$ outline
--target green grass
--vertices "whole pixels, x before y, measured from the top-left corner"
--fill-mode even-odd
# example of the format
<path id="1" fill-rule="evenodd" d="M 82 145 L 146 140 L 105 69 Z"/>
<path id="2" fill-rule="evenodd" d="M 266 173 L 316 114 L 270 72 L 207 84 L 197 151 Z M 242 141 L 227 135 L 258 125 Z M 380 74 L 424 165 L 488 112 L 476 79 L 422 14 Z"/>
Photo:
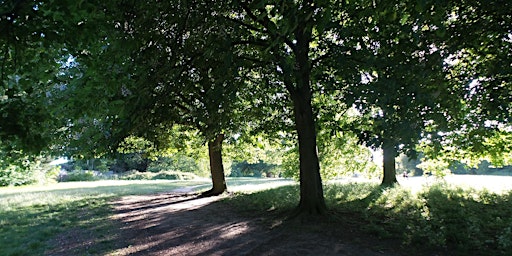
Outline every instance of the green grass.
<path id="1" fill-rule="evenodd" d="M 502 255 L 512 254 L 512 192 L 492 193 L 488 191 L 450 186 L 445 183 L 433 184 L 414 193 L 408 188 L 400 187 L 382 188 L 375 183 L 332 183 L 324 187 L 325 198 L 329 208 L 331 226 L 342 227 L 348 223 L 353 227 L 355 226 L 364 234 L 395 241 L 412 252 L 448 252 L 463 255 L 467 254 Z M 121 196 L 167 192 L 187 186 L 193 186 L 195 190 L 205 190 L 211 187 L 208 179 L 200 181 L 106 181 L 61 183 L 43 187 L 33 186 L 0 189 L 0 255 L 41 255 L 50 248 L 59 236 L 73 230 L 85 230 L 89 237 L 94 237 L 92 244 L 82 255 L 105 255 L 116 249 L 118 224 L 109 219 L 113 213 L 109 202 Z M 235 194 L 222 202 L 238 209 L 240 213 L 260 218 L 262 214 L 271 221 L 282 218 L 294 210 L 299 200 L 299 187 L 295 182 L 279 179 L 231 178 L 227 180 L 229 189 Z"/>
<path id="2" fill-rule="evenodd" d="M 114 237 L 108 235 L 115 224 L 109 220 L 112 210 L 108 202 L 117 197 L 127 195 L 148 194 L 162 192 L 168 192 L 180 187 L 202 185 L 206 188 L 210 185 L 205 181 L 102 181 L 98 182 L 75 182 L 54 184 L 50 186 L 31 186 L 15 188 L 0 188 L 0 255 L 41 255 L 52 245 L 48 243 L 60 233 L 73 229 L 82 230 L 88 230 L 94 234 L 90 235 L 96 238 L 97 245 L 92 247 L 89 252 L 81 252 L 85 255 L 107 250 L 109 246 L 116 242 Z"/>
<path id="3" fill-rule="evenodd" d="M 324 194 L 332 218 L 328 220 L 338 222 L 330 225 L 341 227 L 349 222 L 352 226 L 356 224 L 363 233 L 374 236 L 380 239 L 388 239 L 399 242 L 408 252 L 423 253 L 445 253 L 463 255 L 473 254 L 484 255 L 512 255 L 512 191 L 499 194 L 487 191 L 458 187 L 442 183 L 434 184 L 413 194 L 409 188 L 400 187 L 382 188 L 376 183 L 347 183 L 345 184 L 331 184 L 324 186 Z M 227 203 L 239 209 L 241 213 L 252 215 L 266 212 L 273 213 L 274 218 L 278 218 L 292 211 L 296 206 L 299 199 L 299 188 L 295 185 L 250 194 L 240 193 L 226 200 Z"/>
<path id="4" fill-rule="evenodd" d="M 0 255 L 43 255 L 45 251 L 56 245 L 51 244 L 59 234 L 72 230 L 83 230 L 93 233 L 88 235 L 95 238 L 94 243 L 88 250 L 80 253 L 84 255 L 106 254 L 113 249 L 117 241 L 114 230 L 118 228 L 114 222 L 109 219 L 113 213 L 109 202 L 120 196 L 150 194 L 164 192 L 169 192 L 175 189 L 186 187 L 192 187 L 194 191 L 208 190 L 212 185 L 208 179 L 183 181 L 179 180 L 147 180 L 143 181 L 111 180 L 88 182 L 69 182 L 40 186 L 8 187 L 0 188 Z M 291 184 L 291 181 L 280 179 L 228 178 L 227 183 L 231 191 L 250 191 L 263 188 L 272 188 L 284 184 Z"/>

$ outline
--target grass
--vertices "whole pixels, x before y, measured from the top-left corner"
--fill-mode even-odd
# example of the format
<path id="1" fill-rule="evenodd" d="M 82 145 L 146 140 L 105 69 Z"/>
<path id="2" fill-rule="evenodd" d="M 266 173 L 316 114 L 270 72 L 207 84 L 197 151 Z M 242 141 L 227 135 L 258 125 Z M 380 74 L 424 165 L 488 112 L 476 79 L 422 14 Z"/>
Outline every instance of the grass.
<path id="1" fill-rule="evenodd" d="M 96 238 L 97 245 L 92 247 L 89 252 L 82 252 L 86 254 L 96 254 L 97 250 L 104 251 L 115 242 L 115 237 L 109 237 L 108 234 L 113 233 L 111 229 L 115 224 L 108 220 L 112 213 L 111 208 L 108 202 L 117 197 L 128 195 L 148 194 L 169 191 L 186 186 L 209 185 L 204 181 L 101 181 L 97 182 L 75 182 L 54 184 L 52 187 L 32 186 L 13 188 L 0 188 L 0 255 L 43 255 L 45 251 L 51 247 L 50 241 L 62 232 L 74 229 L 81 230 L 89 230 L 94 233 L 90 235 Z"/>
<path id="2" fill-rule="evenodd" d="M 476 190 L 471 188 L 451 185 L 441 182 L 432 184 L 414 193 L 408 188 L 399 186 L 388 188 L 382 188 L 376 183 L 355 183 L 331 184 L 324 186 L 325 199 L 331 214 L 328 225 L 342 227 L 348 224 L 357 226 L 361 233 L 381 239 L 387 239 L 401 245 L 402 249 L 414 254 L 432 255 L 437 254 L 464 255 L 512 255 L 512 192 L 494 193 L 487 190 Z M 239 209 L 241 213 L 252 215 L 267 211 L 277 218 L 293 210 L 299 199 L 299 188 L 295 185 L 249 194 L 241 193 L 234 197 L 227 199 L 227 203 Z"/>
<path id="3" fill-rule="evenodd" d="M 366 235 L 395 241 L 412 252 L 431 252 L 455 254 L 503 255 L 512 254 L 512 192 L 498 193 L 454 186 L 446 183 L 435 183 L 412 192 L 406 186 L 382 189 L 377 183 L 359 182 L 353 183 L 329 183 L 324 188 L 325 198 L 335 226 L 351 225 L 357 227 L 363 235 L 362 240 Z M 184 187 L 192 187 L 196 190 L 206 190 L 211 186 L 208 180 L 196 181 L 106 181 L 61 183 L 46 187 L 31 186 L 16 188 L 0 188 L 0 255 L 42 255 L 55 245 L 59 235 L 74 230 L 83 230 L 90 232 L 89 237 L 95 237 L 87 251 L 79 253 L 86 255 L 100 255 L 107 254 L 115 249 L 117 224 L 110 219 L 112 212 L 110 201 L 121 196 L 167 192 Z M 250 216 L 260 217 L 263 212 L 268 219 L 282 218 L 296 207 L 299 197 L 299 187 L 295 182 L 279 179 L 236 178 L 227 180 L 229 189 L 235 194 L 223 202 Z"/>
<path id="4" fill-rule="evenodd" d="M 210 181 L 207 179 L 186 181 L 174 180 L 108 180 L 89 182 L 68 182 L 42 186 L 6 187 L 0 189 L 0 255 L 42 255 L 53 246 L 51 242 L 60 234 L 71 230 L 88 230 L 90 237 L 95 237 L 94 245 L 85 252 L 79 252 L 84 255 L 108 253 L 109 249 L 116 243 L 116 235 L 111 235 L 116 228 L 115 223 L 108 218 L 112 215 L 112 209 L 109 202 L 116 198 L 127 195 L 138 195 L 172 191 L 179 188 L 190 187 L 195 191 L 205 190 L 211 187 Z M 231 191 L 250 191 L 263 188 L 272 188 L 284 184 L 289 184 L 294 182 L 281 179 L 228 178 L 227 183 Z"/>

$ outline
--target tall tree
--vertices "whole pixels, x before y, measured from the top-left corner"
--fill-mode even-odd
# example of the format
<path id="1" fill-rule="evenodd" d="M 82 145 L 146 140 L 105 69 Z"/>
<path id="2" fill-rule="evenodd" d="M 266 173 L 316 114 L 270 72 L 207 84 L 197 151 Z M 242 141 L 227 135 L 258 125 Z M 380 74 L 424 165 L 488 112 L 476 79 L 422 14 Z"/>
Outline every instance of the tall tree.
<path id="1" fill-rule="evenodd" d="M 416 1 L 375 1 L 367 3 L 359 12 L 354 11 L 356 19 L 364 33 L 359 45 L 367 52 L 362 59 L 360 82 L 347 89 L 347 96 L 353 100 L 355 106 L 364 118 L 357 123 L 361 140 L 371 147 L 383 149 L 383 185 L 396 184 L 395 158 L 401 151 L 410 155 L 415 155 L 416 145 L 423 139 L 436 137 L 439 130 L 446 129 L 446 120 L 450 118 L 450 114 L 458 111 L 458 96 L 448 82 L 445 60 L 450 54 L 444 41 L 446 21 L 451 6 L 427 1 L 424 5 L 415 5 Z"/>
<path id="2" fill-rule="evenodd" d="M 154 2 L 150 8 L 145 3 L 133 2 L 120 4 L 108 15 L 112 15 L 110 24 L 117 28 L 106 40 L 105 49 L 94 59 L 84 58 L 83 64 L 90 75 L 85 75 L 83 80 L 86 90 L 91 90 L 91 86 L 105 86 L 97 81 L 107 82 L 114 94 L 101 96 L 111 102 L 119 102 L 120 108 L 110 106 L 111 111 L 118 109 L 119 113 L 112 111 L 108 114 L 122 126 L 119 127 L 109 126 L 122 136 L 133 134 L 153 141 L 157 146 L 165 147 L 170 135 L 169 131 L 173 125 L 178 124 L 188 126 L 199 131 L 208 143 L 213 186 L 205 195 L 218 195 L 226 190 L 221 152 L 224 133 L 235 129 L 237 117 L 235 110 L 241 80 L 235 77 L 239 70 L 232 56 L 231 45 L 224 36 L 228 28 L 214 21 L 205 22 L 208 13 L 218 7 L 208 3 L 193 1 L 176 1 L 171 3 Z M 112 72 L 101 75 L 99 69 L 106 69 Z"/>
<path id="3" fill-rule="evenodd" d="M 312 108 L 312 71 L 314 54 L 311 50 L 311 43 L 315 40 L 314 31 L 316 24 L 315 20 L 324 12 L 312 1 L 285 1 L 281 3 L 275 3 L 271 1 L 233 1 L 234 13 L 226 13 L 225 18 L 233 22 L 233 26 L 238 26 L 250 32 L 239 38 L 241 46 L 247 45 L 251 49 L 256 49 L 259 54 L 257 62 L 264 62 L 268 60 L 275 70 L 292 103 L 295 126 L 298 138 L 300 165 L 300 202 L 298 208 L 299 212 L 316 214 L 325 212 L 326 206 L 324 200 L 316 142 L 316 134 L 315 119 Z"/>

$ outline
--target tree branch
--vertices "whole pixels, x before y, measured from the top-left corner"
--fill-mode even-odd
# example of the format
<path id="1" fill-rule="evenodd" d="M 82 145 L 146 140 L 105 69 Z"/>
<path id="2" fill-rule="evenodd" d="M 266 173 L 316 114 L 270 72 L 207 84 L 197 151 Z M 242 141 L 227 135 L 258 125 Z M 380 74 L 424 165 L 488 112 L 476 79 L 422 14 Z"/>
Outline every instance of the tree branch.
<path id="1" fill-rule="evenodd" d="M 262 26 L 265 30 L 261 30 L 262 32 L 266 31 L 271 37 L 272 38 L 277 39 L 281 39 L 285 43 L 293 50 L 295 51 L 295 45 L 292 40 L 289 39 L 282 35 L 276 31 L 272 31 L 272 29 L 270 29 L 270 23 L 274 23 L 266 16 L 262 17 L 263 18 L 258 18 L 252 11 L 249 7 L 248 3 L 243 1 L 238 1 L 243 10 L 244 10 L 251 19 Z"/>
<path id="2" fill-rule="evenodd" d="M 263 32 L 263 30 L 258 28 L 257 27 L 250 24 L 248 24 L 240 20 L 224 16 L 221 16 L 224 18 L 229 21 L 231 21 L 236 24 L 241 25 L 243 27 L 247 28 L 247 29 L 259 32 Z"/>

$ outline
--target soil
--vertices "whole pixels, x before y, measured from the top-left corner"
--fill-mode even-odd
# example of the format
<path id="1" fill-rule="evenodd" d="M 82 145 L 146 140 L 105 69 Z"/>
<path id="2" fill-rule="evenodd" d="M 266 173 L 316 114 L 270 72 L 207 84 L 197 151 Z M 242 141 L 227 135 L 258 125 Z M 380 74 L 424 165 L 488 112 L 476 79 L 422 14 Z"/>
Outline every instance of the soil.
<path id="1" fill-rule="evenodd" d="M 55 249 L 46 253 L 48 255 L 74 255 L 78 252 L 85 255 L 271 255 L 402 255 L 400 245 L 393 242 L 381 240 L 362 233 L 352 224 L 342 224 L 319 220 L 313 224 L 304 224 L 297 221 L 290 221 L 271 213 L 260 213 L 244 214 L 219 201 L 227 195 L 203 198 L 181 190 L 177 192 L 138 196 L 126 196 L 112 203 L 115 213 L 112 221 L 120 228 L 111 231 L 115 241 L 114 250 L 90 250 L 91 243 L 90 230 L 73 230 L 57 238 Z"/>

